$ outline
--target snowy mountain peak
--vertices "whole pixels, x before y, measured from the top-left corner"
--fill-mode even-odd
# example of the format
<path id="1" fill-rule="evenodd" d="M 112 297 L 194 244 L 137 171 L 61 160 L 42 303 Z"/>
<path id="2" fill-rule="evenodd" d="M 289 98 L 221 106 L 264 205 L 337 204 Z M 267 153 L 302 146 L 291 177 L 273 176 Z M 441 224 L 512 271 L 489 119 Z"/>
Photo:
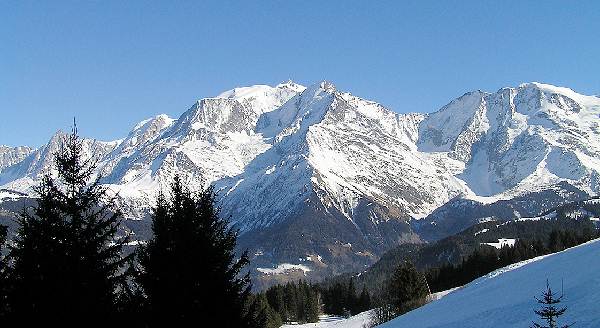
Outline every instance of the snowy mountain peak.
<path id="1" fill-rule="evenodd" d="M 257 85 L 246 87 L 240 87 L 229 90 L 219 94 L 216 98 L 234 99 L 241 103 L 247 102 L 257 109 L 257 111 L 261 113 L 270 111 L 280 106 L 297 93 L 304 91 L 305 87 L 302 86 L 291 81 L 272 87 L 267 85 Z"/>
<path id="2" fill-rule="evenodd" d="M 567 96 L 573 96 L 578 97 L 582 96 L 571 89 L 566 87 L 562 87 L 556 86 L 549 84 L 537 82 L 526 82 L 528 83 L 523 83 L 518 86 L 519 89 L 530 88 L 535 88 L 548 93 L 552 93 L 563 94 Z"/>
<path id="3" fill-rule="evenodd" d="M 293 80 L 288 80 L 277 85 L 273 87 L 266 85 L 254 85 L 246 87 L 238 87 L 230 90 L 224 91 L 214 98 L 225 98 L 238 99 L 249 98 L 259 96 L 262 94 L 267 94 L 275 92 L 287 92 L 291 91 L 296 93 L 301 92 L 305 89 L 305 87 L 292 81 Z"/>
<path id="4" fill-rule="evenodd" d="M 166 114 L 159 114 L 159 115 L 147 119 L 142 121 L 135 125 L 132 131 L 136 131 L 142 129 L 144 129 L 155 124 L 160 125 L 166 125 L 170 124 L 175 120 L 171 118 Z"/>
<path id="5" fill-rule="evenodd" d="M 55 131 L 55 133 L 51 136 L 50 141 L 51 143 L 55 142 L 59 142 L 68 134 L 61 129 L 59 129 Z"/>
<path id="6" fill-rule="evenodd" d="M 275 87 L 280 88 L 286 88 L 293 89 L 298 91 L 302 91 L 306 88 L 303 86 L 295 82 L 291 79 L 287 79 L 289 80 L 280 83 Z"/>
<path id="7" fill-rule="evenodd" d="M 128 135 L 126 138 L 121 141 L 117 151 L 120 152 L 128 152 L 136 147 L 153 139 L 169 127 L 173 125 L 176 120 L 171 118 L 165 114 L 159 114 L 159 115 L 145 120 L 137 124 Z"/>
<path id="8" fill-rule="evenodd" d="M 307 88 L 303 86 L 297 83 L 296 83 L 290 79 L 277 85 L 275 88 L 291 90 L 297 93 L 299 93 L 305 90 Z"/>
<path id="9" fill-rule="evenodd" d="M 255 85 L 247 87 L 239 87 L 229 90 L 225 91 L 221 93 L 214 98 L 220 98 L 241 99 L 255 97 L 255 96 L 272 91 L 273 88 L 267 85 Z"/>
<path id="10" fill-rule="evenodd" d="M 319 83 L 319 87 L 324 91 L 328 93 L 332 93 L 336 91 L 336 88 L 334 84 L 328 81 L 324 81 L 326 80 L 323 81 Z"/>
<path id="11" fill-rule="evenodd" d="M 251 133 L 254 129 L 257 121 L 262 114 L 270 112 L 280 107 L 292 97 L 305 89 L 301 85 L 290 82 L 273 87 L 265 85 L 258 85 L 235 88 L 224 92 L 213 98 L 204 98 L 198 101 L 178 119 L 171 133 L 173 135 L 185 136 L 200 135 L 209 131 L 218 133 L 237 132 Z"/>
<path id="12" fill-rule="evenodd" d="M 476 141 L 479 136 L 488 129 L 488 125 L 487 120 L 484 114 L 485 96 L 488 94 L 480 91 L 473 91 L 465 94 L 449 103 L 438 111 L 431 114 L 422 122 L 419 128 L 419 149 L 426 152 L 446 152 L 453 151 L 454 157 L 461 160 L 469 160 L 469 156 L 462 147 L 469 147 L 470 145 L 462 145 L 463 140 L 468 141 Z"/>
<path id="13" fill-rule="evenodd" d="M 329 109 L 334 98 L 335 88 L 333 85 L 327 82 L 320 82 L 312 85 L 306 88 L 295 97 L 292 98 L 278 109 L 261 116 L 257 122 L 256 127 L 256 131 L 268 138 L 276 137 L 277 142 L 283 140 L 286 136 L 293 135 L 297 135 L 298 131 L 305 131 L 313 124 L 320 122 L 325 114 Z"/>

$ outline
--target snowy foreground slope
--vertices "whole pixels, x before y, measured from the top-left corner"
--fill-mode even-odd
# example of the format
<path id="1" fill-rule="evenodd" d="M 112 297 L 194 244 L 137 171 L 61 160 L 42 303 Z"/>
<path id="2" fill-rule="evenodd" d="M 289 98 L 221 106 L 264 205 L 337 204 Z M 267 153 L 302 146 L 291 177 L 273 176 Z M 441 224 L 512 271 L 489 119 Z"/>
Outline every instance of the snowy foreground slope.
<path id="1" fill-rule="evenodd" d="M 374 310 L 368 310 L 347 318 L 328 315 L 321 315 L 319 318 L 319 322 L 302 324 L 287 324 L 282 326 L 282 328 L 365 328 L 370 327 Z M 456 288 L 449 290 L 431 294 L 432 299 L 438 300 L 444 297 L 449 293 L 455 290 Z"/>
<path id="2" fill-rule="evenodd" d="M 380 326 L 387 328 L 401 327 L 424 328 L 442 327 L 446 328 L 519 327 L 529 327 L 533 319 L 539 322 L 533 310 L 539 308 L 533 297 L 538 297 L 545 288 L 545 282 L 547 278 L 554 292 L 560 294 L 562 281 L 564 281 L 564 299 L 562 304 L 568 308 L 560 323 L 564 324 L 576 322 L 576 327 L 600 327 L 600 239 L 598 239 L 556 254 L 549 255 L 522 262 L 500 269 L 474 281 L 439 300 L 428 304 Z"/>

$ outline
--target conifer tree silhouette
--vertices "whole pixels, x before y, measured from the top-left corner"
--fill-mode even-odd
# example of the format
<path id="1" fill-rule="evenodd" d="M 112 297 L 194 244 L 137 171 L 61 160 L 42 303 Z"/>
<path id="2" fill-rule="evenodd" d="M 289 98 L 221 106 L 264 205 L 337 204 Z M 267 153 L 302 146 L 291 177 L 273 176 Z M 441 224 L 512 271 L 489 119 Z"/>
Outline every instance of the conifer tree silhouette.
<path id="1" fill-rule="evenodd" d="M 141 269 L 139 280 L 147 297 L 149 326 L 162 326 L 165 322 L 175 326 L 199 321 L 205 326 L 234 327 L 248 327 L 251 320 L 244 309 L 250 290 L 248 274 L 240 278 L 239 273 L 249 263 L 246 251 L 236 260 L 235 251 L 237 232 L 229 226 L 227 220 L 219 218 L 219 209 L 215 207 L 215 193 L 211 187 L 200 193 L 193 193 L 186 188 L 179 177 L 175 177 L 172 183 L 169 198 L 160 195 L 153 210 L 152 219 L 153 236 L 139 254 Z"/>
<path id="2" fill-rule="evenodd" d="M 541 299 L 536 297 L 535 298 L 538 303 L 541 304 L 541 308 L 538 310 L 533 310 L 542 320 L 546 321 L 547 325 L 543 325 L 533 322 L 532 328 L 568 328 L 573 326 L 573 324 L 569 324 L 561 326 L 559 326 L 558 322 L 558 318 L 566 312 L 567 308 L 565 307 L 558 307 L 558 304 L 560 304 L 564 296 L 564 295 L 559 296 L 561 297 L 556 298 L 549 285 L 548 281 L 546 281 L 546 289 L 543 293 Z"/>
<path id="3" fill-rule="evenodd" d="M 83 141 L 77 134 L 77 129 L 74 124 L 72 134 L 64 136 L 59 149 L 54 155 L 57 177 L 46 174 L 35 190 L 37 194 L 36 205 L 23 210 L 19 219 L 19 229 L 9 256 L 12 262 L 11 277 L 14 285 L 9 297 L 12 314 L 21 321 L 36 320 L 52 325 L 57 324 L 68 326 L 87 323 L 102 324 L 114 318 L 116 310 L 115 296 L 124 279 L 122 268 L 128 258 L 122 257 L 122 250 L 127 238 L 117 238 L 120 213 L 116 207 L 113 198 L 108 197 L 106 189 L 99 184 L 100 177 L 93 178 L 95 166 L 92 160 L 83 158 Z"/>

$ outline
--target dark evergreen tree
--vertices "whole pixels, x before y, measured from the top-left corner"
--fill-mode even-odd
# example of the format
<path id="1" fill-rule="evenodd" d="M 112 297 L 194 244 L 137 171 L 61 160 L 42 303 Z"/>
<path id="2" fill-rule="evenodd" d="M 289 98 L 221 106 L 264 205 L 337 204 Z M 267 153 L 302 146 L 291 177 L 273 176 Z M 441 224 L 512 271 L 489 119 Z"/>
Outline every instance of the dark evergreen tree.
<path id="1" fill-rule="evenodd" d="M 358 299 L 357 301 L 356 289 L 354 283 L 354 279 L 350 278 L 345 294 L 345 309 L 350 312 L 351 315 L 358 313 L 357 311 Z"/>
<path id="2" fill-rule="evenodd" d="M 121 255 L 126 238 L 116 238 L 120 214 L 111 198 L 107 196 L 106 189 L 100 186 L 99 178 L 93 179 L 94 165 L 92 161 L 83 159 L 83 144 L 74 126 L 72 134 L 64 137 L 61 147 L 55 155 L 57 180 L 47 175 L 36 189 L 37 203 L 32 209 L 24 209 L 19 219 L 19 231 L 9 252 L 12 263 L 11 280 L 14 284 L 9 297 L 12 314 L 20 320 L 37 320 L 52 325 L 60 323 L 67 326 L 92 322 L 99 324 L 105 323 L 114 318 L 117 310 L 115 296 L 123 281 L 122 267 L 126 260 Z"/>
<path id="3" fill-rule="evenodd" d="M 250 296 L 248 302 L 247 316 L 250 323 L 249 327 L 254 328 L 279 328 L 283 324 L 280 316 L 270 305 L 265 294 L 263 293 L 255 295 Z"/>
<path id="4" fill-rule="evenodd" d="M 397 316 L 425 304 L 429 291 L 425 276 L 417 270 L 415 266 L 410 262 L 406 261 L 399 265 L 392 277 L 387 290 L 389 302 L 394 308 Z"/>
<path id="5" fill-rule="evenodd" d="M 359 297 L 358 302 L 358 308 L 357 313 L 359 313 L 371 309 L 371 298 L 369 293 L 366 288 L 363 284 L 363 288 Z"/>
<path id="6" fill-rule="evenodd" d="M 136 268 L 137 264 L 133 255 L 127 265 L 124 274 L 127 278 L 122 285 L 117 294 L 116 301 L 119 325 L 131 327 L 145 327 L 145 324 L 147 313 L 145 312 L 146 298 L 142 288 L 139 283 L 138 278 L 139 272 Z"/>
<path id="7" fill-rule="evenodd" d="M 153 236 L 139 254 L 141 269 L 138 280 L 147 296 L 148 321 L 150 326 L 162 326 L 166 323 L 172 326 L 181 326 L 188 322 L 196 322 L 208 326 L 231 327 L 250 327 L 251 315 L 246 315 L 244 309 L 250 290 L 248 273 L 240 278 L 241 271 L 248 263 L 248 257 L 245 252 L 236 260 L 235 253 L 237 232 L 228 226 L 228 221 L 219 217 L 219 210 L 215 206 L 215 193 L 211 187 L 200 193 L 193 193 L 185 187 L 179 177 L 175 177 L 171 185 L 170 198 L 159 196 L 152 215 L 152 224 Z"/>
<path id="8" fill-rule="evenodd" d="M 265 293 L 267 300 L 274 311 L 278 313 L 283 322 L 297 322 L 301 323 L 316 322 L 321 311 L 321 300 L 320 293 L 317 287 L 301 280 L 297 282 L 289 282 L 284 285 L 278 285 L 270 287 Z"/>
<path id="9" fill-rule="evenodd" d="M 278 313 L 283 322 L 289 321 L 289 316 L 290 318 L 288 306 L 285 297 L 285 293 L 284 286 L 280 285 L 275 285 L 277 286 L 270 287 L 265 293 L 267 299 L 270 305 L 274 310 L 274 311 Z"/>
<path id="10" fill-rule="evenodd" d="M 550 252 L 556 252 L 561 251 L 565 249 L 565 247 L 562 240 L 560 232 L 557 230 L 553 230 L 550 235 L 549 240 L 549 244 L 548 248 L 552 251 Z"/>
<path id="11" fill-rule="evenodd" d="M 545 321 L 547 325 L 543 325 L 533 322 L 533 328 L 569 328 L 574 324 L 570 324 L 559 326 L 558 322 L 558 318 L 566 312 L 567 308 L 565 307 L 558 307 L 562 300 L 564 295 L 559 296 L 561 297 L 556 298 L 549 285 L 547 280 L 546 285 L 546 290 L 542 294 L 542 299 L 535 297 L 536 301 L 541 304 L 541 308 L 533 311 L 539 316 L 541 320 Z"/>
<path id="12" fill-rule="evenodd" d="M 423 305 L 426 303 L 429 290 L 425 275 L 418 271 L 412 262 L 408 261 L 403 261 L 396 269 L 387 286 L 383 297 L 378 300 L 370 321 L 372 325 L 379 325 L 391 320 L 396 317 Z"/>
<path id="13" fill-rule="evenodd" d="M 8 227 L 3 225 L 0 225 L 0 258 L 4 259 L 4 245 L 6 242 L 7 235 L 8 231 Z"/>
<path id="14" fill-rule="evenodd" d="M 323 291 L 323 300 L 325 307 L 325 312 L 329 314 L 340 315 L 344 315 L 344 311 L 346 308 L 346 298 L 345 285 L 339 282 L 338 282 Z"/>
<path id="15" fill-rule="evenodd" d="M 331 282 L 327 284 L 321 284 L 319 290 L 322 297 L 323 309 L 325 313 L 335 315 L 343 316 L 354 315 L 367 310 L 371 309 L 371 296 L 364 284 L 360 295 L 356 294 L 356 286 L 354 277 L 350 277 L 345 281 L 341 281 Z"/>
<path id="16" fill-rule="evenodd" d="M 287 322 L 295 321 L 299 321 L 298 310 L 299 306 L 298 305 L 298 299 L 297 290 L 294 283 L 289 282 L 285 285 L 284 292 L 284 297 L 287 304 L 287 308 L 289 309 L 288 315 Z"/>
<path id="17" fill-rule="evenodd" d="M 307 303 L 307 296 L 305 292 L 304 285 L 303 281 L 299 281 L 297 285 L 292 285 L 292 287 L 296 296 L 296 321 L 301 322 L 305 322 L 306 310 L 305 310 Z"/>
<path id="18" fill-rule="evenodd" d="M 319 318 L 318 319 L 319 313 L 319 300 L 318 293 L 315 288 L 305 282 L 300 285 L 303 290 L 304 298 L 304 306 L 302 318 L 302 322 L 312 323 L 313 322 L 318 322 Z"/>

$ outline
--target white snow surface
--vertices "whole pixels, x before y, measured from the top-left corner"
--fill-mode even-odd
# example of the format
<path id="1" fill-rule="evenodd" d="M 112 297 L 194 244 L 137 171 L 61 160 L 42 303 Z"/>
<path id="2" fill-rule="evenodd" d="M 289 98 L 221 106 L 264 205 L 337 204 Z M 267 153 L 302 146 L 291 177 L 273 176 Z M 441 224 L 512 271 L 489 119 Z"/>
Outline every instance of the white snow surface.
<path id="1" fill-rule="evenodd" d="M 493 272 L 466 285 L 450 293 L 439 301 L 435 301 L 384 324 L 379 327 L 447 328 L 516 327 L 529 327 L 533 320 L 540 322 L 532 310 L 540 308 L 533 297 L 539 297 L 544 290 L 547 278 L 554 292 L 560 295 L 562 286 L 564 282 L 564 298 L 561 304 L 568 307 L 566 314 L 560 317 L 560 324 L 576 322 L 576 327 L 600 327 L 600 316 L 597 315 L 600 302 L 600 277 L 597 272 L 600 267 L 600 239 L 554 254 L 540 257 L 508 266 Z"/>
<path id="2" fill-rule="evenodd" d="M 257 268 L 257 271 L 268 275 L 285 274 L 286 272 L 293 271 L 301 270 L 305 274 L 310 271 L 311 271 L 311 269 L 305 265 L 298 264 L 282 263 L 283 264 L 278 264 L 277 267 L 273 268 Z"/>
<path id="3" fill-rule="evenodd" d="M 513 239 L 501 238 L 497 240 L 499 241 L 498 242 L 484 243 L 483 244 L 487 245 L 500 249 L 503 247 L 514 247 L 515 243 L 516 243 L 516 239 Z"/>
<path id="4" fill-rule="evenodd" d="M 324 315 L 319 317 L 320 321 L 318 323 L 296 324 L 287 324 L 282 326 L 282 328 L 363 328 L 369 326 L 372 311 L 365 311 L 349 318 L 338 317 L 334 316 Z"/>
<path id="5" fill-rule="evenodd" d="M 462 287 L 457 287 L 453 288 L 446 290 L 440 292 L 432 293 L 429 298 L 430 300 L 435 301 L 439 300 L 451 293 L 461 288 Z"/>
<path id="6" fill-rule="evenodd" d="M 0 201 L 9 199 L 12 200 L 24 197 L 24 195 L 6 190 L 0 190 Z"/>
<path id="7" fill-rule="evenodd" d="M 489 231 L 490 230 L 486 228 L 484 229 L 483 229 L 474 233 L 474 236 L 476 236 L 480 234 L 485 233 Z"/>

